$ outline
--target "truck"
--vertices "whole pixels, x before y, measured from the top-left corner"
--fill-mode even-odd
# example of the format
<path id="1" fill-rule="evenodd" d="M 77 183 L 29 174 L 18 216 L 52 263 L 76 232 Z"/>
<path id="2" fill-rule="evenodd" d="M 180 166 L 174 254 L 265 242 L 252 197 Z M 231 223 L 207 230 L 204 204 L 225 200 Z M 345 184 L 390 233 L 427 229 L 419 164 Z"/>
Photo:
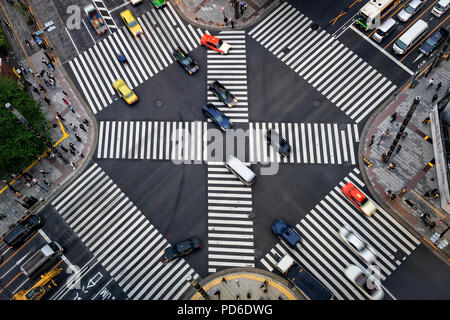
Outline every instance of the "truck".
<path id="1" fill-rule="evenodd" d="M 23 274 L 30 278 L 33 278 L 37 275 L 39 275 L 46 271 L 49 267 L 54 265 L 57 259 L 62 255 L 63 251 L 62 247 L 58 243 L 54 242 L 50 242 L 37 251 L 28 259 L 22 264 L 20 268 Z"/>
<path id="2" fill-rule="evenodd" d="M 10 300 L 39 300 L 52 289 L 57 286 L 56 281 L 55 283 L 54 278 L 58 276 L 63 270 L 63 268 L 56 268 L 41 276 L 41 278 L 34 286 L 27 290 L 21 290 L 14 295 Z"/>
<path id="3" fill-rule="evenodd" d="M 87 5 L 89 6 L 84 7 L 84 10 L 87 15 L 90 22 L 99 35 L 103 34 L 104 33 L 108 30 L 108 28 L 98 10 L 93 4 Z"/>
<path id="4" fill-rule="evenodd" d="M 277 263 L 276 268 L 307 298 L 310 300 L 330 300 L 334 297 L 332 293 L 321 283 L 313 276 L 309 273 L 295 260 L 288 254 L 285 254 Z"/>

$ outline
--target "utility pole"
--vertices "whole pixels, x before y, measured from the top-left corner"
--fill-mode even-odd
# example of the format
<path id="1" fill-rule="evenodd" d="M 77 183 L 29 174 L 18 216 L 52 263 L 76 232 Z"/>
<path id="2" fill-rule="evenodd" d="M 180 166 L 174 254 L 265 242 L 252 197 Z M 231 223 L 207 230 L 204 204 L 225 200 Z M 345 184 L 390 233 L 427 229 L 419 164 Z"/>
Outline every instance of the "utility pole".
<path id="1" fill-rule="evenodd" d="M 414 100 L 398 132 L 390 147 L 388 152 L 384 160 L 385 163 L 389 162 L 390 158 L 396 147 L 404 131 L 412 116 L 416 109 L 416 108 L 420 101 L 420 97 L 418 95 Z"/>
<path id="2" fill-rule="evenodd" d="M 48 147 L 62 159 L 65 164 L 69 163 L 57 149 L 43 136 L 32 126 L 24 116 L 13 107 L 10 103 L 5 103 L 5 107 L 15 115 L 30 131 Z"/>
<path id="3" fill-rule="evenodd" d="M 210 296 L 207 293 L 200 285 L 191 275 L 187 275 L 186 279 L 199 293 L 203 296 L 205 300 L 211 300 Z"/>

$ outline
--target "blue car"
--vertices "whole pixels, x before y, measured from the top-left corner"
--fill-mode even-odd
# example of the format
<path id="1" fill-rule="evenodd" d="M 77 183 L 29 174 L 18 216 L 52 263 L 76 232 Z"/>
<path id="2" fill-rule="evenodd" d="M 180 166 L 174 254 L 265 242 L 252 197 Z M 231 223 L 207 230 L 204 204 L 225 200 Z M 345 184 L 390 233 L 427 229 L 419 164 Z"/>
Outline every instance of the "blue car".
<path id="1" fill-rule="evenodd" d="M 280 219 L 278 219 L 273 223 L 272 227 L 272 231 L 275 235 L 279 236 L 284 240 L 293 248 L 294 248 L 299 244 L 301 240 L 301 236 L 294 230 L 294 228 L 287 224 L 284 220 Z"/>
<path id="2" fill-rule="evenodd" d="M 212 120 L 220 129 L 224 131 L 233 127 L 233 123 L 224 114 L 211 103 L 205 104 L 207 105 L 202 106 L 202 110 L 205 115 L 206 116 Z"/>

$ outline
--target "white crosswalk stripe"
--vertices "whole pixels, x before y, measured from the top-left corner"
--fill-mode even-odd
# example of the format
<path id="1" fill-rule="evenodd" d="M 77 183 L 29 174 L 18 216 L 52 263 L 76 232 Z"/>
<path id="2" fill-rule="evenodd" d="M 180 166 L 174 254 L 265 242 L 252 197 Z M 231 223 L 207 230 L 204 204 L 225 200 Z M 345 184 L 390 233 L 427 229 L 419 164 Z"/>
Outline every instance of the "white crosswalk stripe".
<path id="1" fill-rule="evenodd" d="M 216 164 L 208 163 L 208 187 L 208 272 L 213 273 L 219 270 L 234 267 L 254 267 L 253 221 L 249 215 L 252 210 L 252 189 L 243 185 L 223 164 L 218 163 Z"/>
<path id="2" fill-rule="evenodd" d="M 239 122 L 248 123 L 248 89 L 247 85 L 246 48 L 245 31 L 223 31 L 218 34 L 219 38 L 229 43 L 232 47 L 227 55 L 222 55 L 212 50 L 208 50 L 207 57 L 207 63 L 208 67 L 207 76 L 207 80 L 208 84 L 216 80 L 226 87 L 227 89 L 231 91 L 238 101 L 237 105 L 230 108 L 226 106 L 216 97 L 212 91 L 208 90 L 207 95 L 207 99 L 208 103 L 212 103 L 228 117 L 233 122 Z"/>
<path id="3" fill-rule="evenodd" d="M 115 30 L 117 29 L 117 25 L 115 24 L 114 20 L 111 16 L 109 11 L 108 11 L 106 6 L 103 1 L 104 0 L 93 0 L 94 3 L 103 19 L 105 23 L 108 27 L 111 30 Z"/>
<path id="4" fill-rule="evenodd" d="M 153 9 L 136 18 L 145 33 L 136 40 L 124 26 L 119 28 L 115 27 L 115 31 L 97 43 L 91 48 L 69 61 L 70 68 L 81 91 L 94 114 L 102 110 L 112 103 L 118 96 L 112 86 L 113 81 L 120 78 L 124 79 L 128 86 L 132 89 L 156 74 L 175 61 L 171 53 L 179 46 L 188 52 L 199 46 L 199 36 L 202 31 L 184 23 L 169 2 L 166 7 L 158 10 Z M 118 53 L 127 56 L 128 66 L 123 66 L 117 59 Z M 101 5 L 102 1 L 98 1 Z"/>
<path id="5" fill-rule="evenodd" d="M 352 172 L 307 214 L 299 223 L 295 224 L 296 231 L 303 237 L 300 249 L 292 249 L 282 240 L 259 261 L 270 271 L 274 271 L 277 260 L 287 252 L 293 256 L 309 271 L 315 276 L 339 299 L 366 299 L 344 275 L 344 270 L 350 263 L 360 266 L 364 269 L 368 269 L 367 263 L 345 245 L 338 235 L 339 229 L 346 224 L 362 236 L 376 251 L 377 259 L 374 266 L 379 268 L 380 281 L 384 281 L 403 261 L 421 242 L 397 222 L 386 212 L 381 207 L 377 206 L 377 212 L 370 217 L 364 215 L 350 203 L 339 189 L 347 182 L 351 182 L 359 187 L 364 187 L 359 170 L 355 168 Z"/>
<path id="6" fill-rule="evenodd" d="M 293 71 L 297 73 L 357 123 L 364 119 L 388 97 L 396 89 L 395 85 L 324 30 L 314 30 L 310 28 L 312 21 L 305 17 L 296 8 L 285 2 L 254 27 L 248 34 L 290 67 Z"/>
<path id="7" fill-rule="evenodd" d="M 139 210 L 95 162 L 51 203 L 56 210 L 117 283 L 124 291 L 130 299 L 175 300 L 187 289 L 185 278 L 189 274 L 198 279 L 198 274 L 188 265 L 184 259 L 178 259 L 164 265 L 161 260 L 163 250 L 170 245 Z"/>

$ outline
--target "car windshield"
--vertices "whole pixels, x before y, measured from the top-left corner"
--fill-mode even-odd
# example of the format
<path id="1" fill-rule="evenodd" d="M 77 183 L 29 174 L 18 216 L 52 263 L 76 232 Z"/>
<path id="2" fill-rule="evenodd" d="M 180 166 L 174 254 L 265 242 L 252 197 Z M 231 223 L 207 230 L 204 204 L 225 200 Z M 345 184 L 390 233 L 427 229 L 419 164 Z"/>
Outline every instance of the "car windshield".
<path id="1" fill-rule="evenodd" d="M 221 90 L 223 91 L 219 91 L 219 93 L 223 100 L 226 100 L 227 99 L 229 95 L 229 91 L 225 90 Z"/>
<path id="2" fill-rule="evenodd" d="M 37 287 L 37 288 L 30 290 L 26 295 L 27 298 L 30 299 L 36 294 L 40 293 L 44 290 L 40 287 Z"/>
<path id="3" fill-rule="evenodd" d="M 427 39 L 426 42 L 429 46 L 434 47 L 437 43 L 437 38 L 435 37 L 431 37 Z"/>
<path id="4" fill-rule="evenodd" d="M 224 119 L 222 115 L 218 114 L 215 116 L 215 119 L 219 122 L 223 121 Z"/>
<path id="5" fill-rule="evenodd" d="M 184 66 L 189 67 L 192 61 L 189 57 L 185 57 L 187 58 L 182 59 L 181 62 Z"/>
<path id="6" fill-rule="evenodd" d="M 221 40 L 219 40 L 217 46 L 218 47 L 220 48 L 223 44 L 223 41 Z"/>
<path id="7" fill-rule="evenodd" d="M 405 8 L 405 12 L 407 12 L 409 14 L 413 14 L 414 12 L 414 8 L 409 5 Z"/>
<path id="8" fill-rule="evenodd" d="M 400 49 L 405 50 L 407 46 L 406 44 L 399 40 L 397 40 L 396 44 Z"/>
<path id="9" fill-rule="evenodd" d="M 133 27 L 137 25 L 137 21 L 135 20 L 130 21 L 128 24 L 130 27 Z"/>

